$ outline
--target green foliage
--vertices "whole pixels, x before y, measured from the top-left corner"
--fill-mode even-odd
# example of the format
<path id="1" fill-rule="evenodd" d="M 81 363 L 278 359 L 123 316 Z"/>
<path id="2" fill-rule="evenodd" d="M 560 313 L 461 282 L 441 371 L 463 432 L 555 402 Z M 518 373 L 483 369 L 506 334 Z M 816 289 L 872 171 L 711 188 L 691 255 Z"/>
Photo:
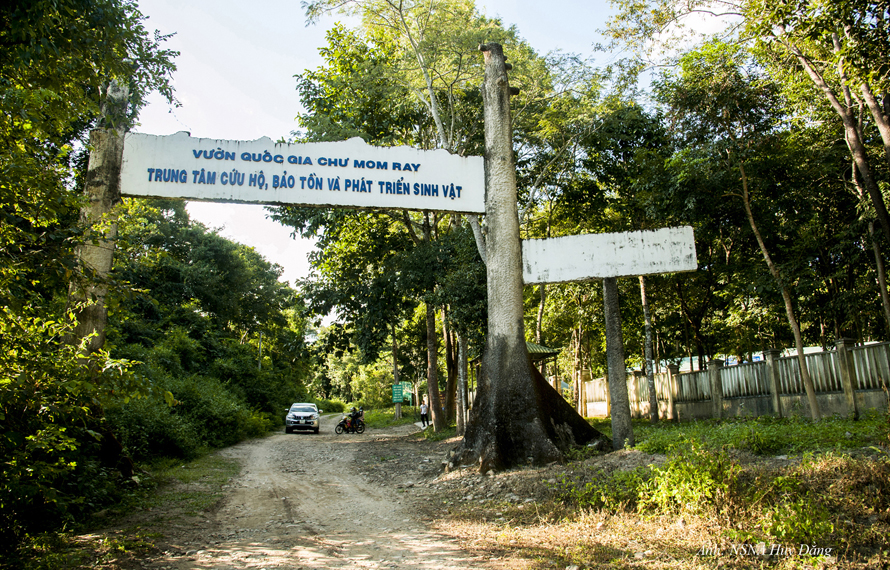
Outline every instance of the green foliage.
<path id="1" fill-rule="evenodd" d="M 715 522 L 732 521 L 724 531 L 736 541 L 753 543 L 810 544 L 832 543 L 867 544 L 883 540 L 879 530 L 857 527 L 849 523 L 864 516 L 875 516 L 889 506 L 890 460 L 885 453 L 870 457 L 860 455 L 864 442 L 879 442 L 885 437 L 883 414 L 872 413 L 860 421 L 828 419 L 815 425 L 800 418 L 780 420 L 762 418 L 725 422 L 694 422 L 677 425 L 661 424 L 645 429 L 646 421 L 633 426 L 641 441 L 637 448 L 667 453 L 664 462 L 627 471 L 605 471 L 598 462 L 557 484 L 557 496 L 570 504 L 598 510 L 696 516 Z M 806 454 L 800 459 L 783 458 L 778 467 L 773 463 L 742 464 L 732 459 L 733 449 L 751 451 L 751 447 L 768 442 L 779 433 L 788 434 L 779 450 Z M 855 449 L 857 457 L 835 452 L 836 448 Z"/>
<path id="2" fill-rule="evenodd" d="M 192 458 L 196 456 L 203 445 L 199 433 L 199 427 L 192 424 L 188 418 L 179 413 L 160 398 L 147 398 L 134 401 L 125 406 L 110 407 L 106 412 L 108 422 L 114 427 L 116 432 L 130 454 L 137 460 L 165 457 Z"/>
<path id="3" fill-rule="evenodd" d="M 637 442 L 636 449 L 649 453 L 666 453 L 677 447 L 695 441 L 703 447 L 714 450 L 735 449 L 762 455 L 790 454 L 808 451 L 853 450 L 873 445 L 881 445 L 886 432 L 884 416 L 876 410 L 867 411 L 859 420 L 837 417 L 825 418 L 816 425 L 798 416 L 779 419 L 768 416 L 722 420 L 706 420 L 676 423 L 664 422 L 655 425 L 641 421 L 634 422 L 634 431 Z M 610 427 L 607 422 L 595 421 L 590 422 L 599 430 L 609 433 Z"/>
<path id="4" fill-rule="evenodd" d="M 343 402 L 338 400 L 324 399 L 316 399 L 312 400 L 323 413 L 341 413 L 345 412 L 347 405 Z"/>
<path id="5" fill-rule="evenodd" d="M 160 48 L 165 36 L 150 33 L 134 3 L 120 0 L 39 0 L 4 3 L 0 9 L 2 48 L 0 54 L 0 267 L 0 456 L 0 546 L 12 549 L 24 535 L 64 524 L 113 500 L 127 484 L 120 471 L 113 436 L 103 418 L 103 407 L 146 395 L 149 387 L 142 379 L 127 372 L 128 363 L 103 351 L 84 359 L 69 342 L 74 324 L 66 308 L 65 292 L 77 268 L 72 252 L 82 233 L 77 226 L 80 200 L 76 191 L 86 154 L 74 155 L 73 148 L 87 144 L 88 131 L 97 126 L 124 126 L 132 120 L 148 93 L 158 90 L 171 98 L 170 79 L 175 53 Z M 110 81 L 130 86 L 130 105 L 114 125 L 96 123 Z"/>
<path id="6" fill-rule="evenodd" d="M 245 438 L 261 436 L 283 421 L 284 411 L 291 403 L 309 399 L 303 384 L 303 338 L 305 324 L 293 291 L 277 281 L 281 269 L 271 265 L 249 248 L 228 241 L 189 220 L 181 202 L 160 202 L 153 205 L 134 200 L 125 202 L 129 216 L 120 225 L 122 251 L 113 275 L 128 282 L 128 288 L 116 291 L 116 311 L 111 315 L 108 338 L 113 350 L 141 363 L 135 371 L 152 382 L 156 392 L 149 398 L 112 407 L 108 411 L 109 422 L 115 427 L 125 448 L 139 460 L 168 457 L 194 458 L 203 448 L 228 446 Z M 263 361 L 258 363 L 261 342 Z"/>
<path id="7" fill-rule="evenodd" d="M 146 394 L 146 386 L 128 373 L 126 362 L 109 358 L 107 353 L 97 353 L 86 359 L 79 357 L 79 348 L 64 341 L 74 328 L 71 320 L 53 321 L 26 312 L 15 314 L 6 306 L 0 312 L 0 447 L 4 459 L 0 464 L 0 543 L 12 547 L 26 533 L 50 528 L 67 521 L 81 512 L 101 505 L 114 497 L 113 486 L 123 484 L 113 462 L 102 453 L 102 446 L 111 436 L 103 421 L 100 404 L 128 399 Z"/>
<path id="8" fill-rule="evenodd" d="M 429 441 L 440 441 L 455 437 L 457 434 L 457 429 L 455 425 L 451 425 L 438 432 L 432 429 L 427 429 L 421 432 L 423 438 Z"/>
<path id="9" fill-rule="evenodd" d="M 650 469 L 643 467 L 628 471 L 614 471 L 610 473 L 606 473 L 600 470 L 585 476 L 585 481 L 573 481 L 564 479 L 557 485 L 557 490 L 560 500 L 568 501 L 583 509 L 604 510 L 611 513 L 635 510 L 643 487 L 651 476 Z"/>
<path id="10" fill-rule="evenodd" d="M 664 464 L 606 473 L 601 469 L 586 471 L 579 477 L 563 479 L 557 486 L 557 495 L 560 500 L 584 509 L 604 510 L 611 513 L 636 512 L 659 515 L 680 514 L 710 519 L 726 518 L 734 522 L 729 534 L 739 540 L 756 542 L 766 540 L 797 544 L 824 541 L 834 532 L 831 500 L 820 493 L 813 483 L 826 478 L 808 478 L 804 469 L 789 468 L 787 476 L 764 471 L 753 477 L 725 453 L 706 450 L 691 444 L 670 452 Z M 845 504 L 840 510 L 848 516 L 858 511 Z M 856 497 L 856 492 L 851 489 L 844 497 Z M 862 469 L 863 462 L 858 462 L 857 471 Z M 748 528 L 753 530 L 739 531 L 735 528 Z"/>
<path id="11" fill-rule="evenodd" d="M 652 468 L 652 476 L 640 491 L 639 509 L 643 511 L 668 512 L 704 514 L 721 510 L 728 504 L 730 496 L 736 492 L 736 483 L 738 475 L 738 466 L 733 463 L 725 452 L 704 450 L 693 444 L 678 449 L 670 455 L 665 464 Z"/>
<path id="12" fill-rule="evenodd" d="M 584 508 L 603 509 L 613 513 L 624 511 L 634 511 L 654 513 L 686 513 L 704 516 L 720 512 L 731 505 L 738 491 L 737 481 L 739 469 L 724 452 L 712 452 L 693 446 L 686 446 L 671 453 L 663 465 L 654 465 L 627 470 L 604 471 L 600 469 L 584 473 L 580 479 L 563 480 L 558 489 L 559 496 Z"/>
<path id="13" fill-rule="evenodd" d="M 729 458 L 726 453 L 706 450 L 692 444 L 679 447 L 670 453 L 663 465 L 652 465 L 631 470 L 618 470 L 607 472 L 600 469 L 584 473 L 580 479 L 563 480 L 558 489 L 559 496 L 584 508 L 603 509 L 613 513 L 624 511 L 635 511 L 657 513 L 687 513 L 701 515 L 713 514 L 724 510 L 738 491 L 737 481 L 739 469 Z"/>
<path id="14" fill-rule="evenodd" d="M 394 408 L 383 409 L 365 410 L 365 421 L 367 426 L 371 428 L 383 428 L 414 423 L 414 412 L 412 408 L 408 406 L 402 406 L 402 417 L 398 420 L 394 419 Z"/>
<path id="15" fill-rule="evenodd" d="M 775 505 L 766 510 L 765 519 L 761 524 L 761 528 L 766 535 L 770 537 L 786 543 L 799 544 L 806 544 L 823 540 L 835 529 L 830 520 L 830 514 L 826 508 L 811 499 L 801 498 Z"/>

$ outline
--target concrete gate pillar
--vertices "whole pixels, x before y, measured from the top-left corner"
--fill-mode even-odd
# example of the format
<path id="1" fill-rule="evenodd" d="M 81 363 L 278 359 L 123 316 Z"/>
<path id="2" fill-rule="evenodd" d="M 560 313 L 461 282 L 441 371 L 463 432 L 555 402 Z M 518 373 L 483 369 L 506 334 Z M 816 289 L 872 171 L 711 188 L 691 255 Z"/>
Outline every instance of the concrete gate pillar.
<path id="1" fill-rule="evenodd" d="M 723 415 L 723 389 L 721 375 L 721 370 L 725 361 L 718 359 L 714 359 L 707 362 L 707 367 L 710 383 L 711 390 L 712 410 L 713 417 L 720 419 Z"/>

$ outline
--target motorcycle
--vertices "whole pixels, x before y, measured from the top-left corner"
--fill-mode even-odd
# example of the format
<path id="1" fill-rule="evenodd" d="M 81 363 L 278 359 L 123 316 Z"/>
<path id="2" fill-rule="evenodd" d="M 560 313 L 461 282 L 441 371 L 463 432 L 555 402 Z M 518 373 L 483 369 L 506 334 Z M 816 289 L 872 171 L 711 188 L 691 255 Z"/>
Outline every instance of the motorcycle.
<path id="1" fill-rule="evenodd" d="M 335 428 L 335 433 L 339 435 L 344 433 L 353 433 L 362 434 L 365 430 L 365 424 L 361 417 L 358 417 L 353 420 L 349 415 L 345 415 L 340 421 Z"/>

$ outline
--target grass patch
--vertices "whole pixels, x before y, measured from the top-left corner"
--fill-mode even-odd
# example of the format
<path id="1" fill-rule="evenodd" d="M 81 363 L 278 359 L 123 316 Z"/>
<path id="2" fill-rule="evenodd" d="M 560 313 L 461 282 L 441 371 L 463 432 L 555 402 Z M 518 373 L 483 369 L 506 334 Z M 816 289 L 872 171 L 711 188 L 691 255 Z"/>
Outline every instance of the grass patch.
<path id="1" fill-rule="evenodd" d="M 646 420 L 633 420 L 633 428 L 637 450 L 649 453 L 666 453 L 679 446 L 687 445 L 692 442 L 709 449 L 735 449 L 761 455 L 798 454 L 808 452 L 847 451 L 887 445 L 888 427 L 886 415 L 874 410 L 869 410 L 858 420 L 836 417 L 824 419 L 816 424 L 800 416 L 784 418 L 767 417 L 695 420 L 678 423 L 663 421 L 653 425 Z M 597 418 L 589 420 L 594 427 L 611 438 L 611 420 Z"/>
<path id="2" fill-rule="evenodd" d="M 456 425 L 452 424 L 447 427 L 443 430 L 439 432 L 435 432 L 431 427 L 422 432 L 422 437 L 429 441 L 439 441 L 456 437 L 457 433 Z"/>
<path id="3" fill-rule="evenodd" d="M 153 475 L 161 484 L 160 492 L 146 498 L 145 508 L 152 508 L 161 504 L 175 503 L 190 515 L 210 508 L 222 494 L 222 486 L 239 473 L 241 468 L 237 461 L 214 454 L 208 454 L 189 462 L 170 460 L 159 461 L 152 466 L 151 471 Z"/>
<path id="4" fill-rule="evenodd" d="M 806 455 L 798 461 L 769 461 L 742 463 L 726 452 L 693 442 L 672 447 L 664 464 L 607 472 L 593 464 L 572 472 L 556 485 L 557 504 L 570 505 L 575 517 L 587 513 L 604 513 L 621 518 L 650 517 L 697 520 L 711 527 L 709 541 L 726 546 L 725 550 L 742 545 L 784 545 L 788 552 L 799 552 L 801 545 L 829 546 L 833 552 L 867 552 L 886 547 L 886 538 L 890 529 L 890 456 L 854 456 L 833 451 Z"/>
<path id="5" fill-rule="evenodd" d="M 366 410 L 364 415 L 366 427 L 378 429 L 402 425 L 411 424 L 416 421 L 415 416 L 419 419 L 419 412 L 414 414 L 414 408 L 402 405 L 402 416 L 399 420 L 394 419 L 394 409 Z"/>

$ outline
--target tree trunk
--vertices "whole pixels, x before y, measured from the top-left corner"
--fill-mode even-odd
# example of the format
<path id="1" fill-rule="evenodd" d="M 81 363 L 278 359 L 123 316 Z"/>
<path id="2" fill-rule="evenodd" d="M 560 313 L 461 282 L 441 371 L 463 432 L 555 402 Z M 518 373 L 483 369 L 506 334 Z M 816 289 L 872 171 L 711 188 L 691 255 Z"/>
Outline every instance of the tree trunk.
<path id="1" fill-rule="evenodd" d="M 452 332 L 447 325 L 447 310 L 444 306 L 442 309 L 443 321 L 443 330 L 444 348 L 446 364 L 446 376 L 447 374 L 445 393 L 445 417 L 448 422 L 455 419 L 457 386 L 458 380 L 458 367 L 457 358 L 455 353 L 457 348 Z"/>
<path id="2" fill-rule="evenodd" d="M 645 326 L 645 338 L 644 353 L 650 409 L 650 422 L 657 423 L 659 419 L 658 399 L 656 391 L 654 375 L 655 375 L 653 356 L 653 352 L 652 323 L 647 298 L 646 291 L 645 276 L 639 276 L 641 295 L 641 299 L 644 316 Z"/>
<path id="3" fill-rule="evenodd" d="M 774 263 L 769 254 L 767 248 L 754 219 L 750 203 L 747 179 L 743 162 L 739 166 L 742 182 L 742 195 L 745 211 L 750 225 L 758 243 L 766 263 L 772 276 L 781 289 L 788 322 L 794 335 L 800 374 L 806 392 L 812 420 L 817 423 L 821 418 L 819 407 L 813 383 L 809 373 L 805 358 L 801 331 L 793 309 L 793 305 L 790 293 L 782 278 L 778 268 Z"/>
<path id="4" fill-rule="evenodd" d="M 489 232 L 486 238 L 488 313 L 487 341 L 483 361 L 483 375 L 473 413 L 468 423 L 465 437 L 452 463 L 477 464 L 482 472 L 504 469 L 521 464 L 541 465 L 564 459 L 564 453 L 574 445 L 596 440 L 603 441 L 603 436 L 583 419 L 546 382 L 531 364 L 525 342 L 523 304 L 523 288 L 515 175 L 512 147 L 512 130 L 509 103 L 510 91 L 502 48 L 498 43 L 482 46 L 485 59 L 485 77 L 482 88 L 485 122 L 486 215 Z"/>
<path id="5" fill-rule="evenodd" d="M 614 449 L 621 449 L 626 446 L 631 447 L 635 444 L 631 421 L 631 415 L 627 390 L 627 376 L 622 333 L 618 291 L 617 278 L 604 278 L 603 282 L 608 374 L 612 432 L 612 445 Z"/>
<path id="6" fill-rule="evenodd" d="M 393 386 L 398 386 L 400 383 L 400 377 L 398 363 L 398 346 L 395 325 L 392 325 L 392 335 L 393 339 L 392 344 L 393 372 Z M 401 402 L 395 402 L 394 419 L 401 419 L 402 415 Z"/>
<path id="7" fill-rule="evenodd" d="M 458 435 L 463 436 L 466 430 L 467 412 L 467 403 L 468 363 L 468 353 L 466 337 L 462 333 L 458 333 L 457 337 L 458 347 L 458 366 L 459 374 L 457 392 L 457 415 L 456 422 Z"/>
<path id="8" fill-rule="evenodd" d="M 430 418 L 435 432 L 439 432 L 443 430 L 447 427 L 441 404 L 441 400 L 438 382 L 437 362 L 438 348 L 436 329 L 435 308 L 430 304 L 426 302 L 427 348 L 427 378 Z"/>
<path id="9" fill-rule="evenodd" d="M 438 383 L 438 373 L 437 369 L 438 359 L 438 339 L 436 331 L 435 308 L 429 303 L 425 303 L 427 336 L 427 381 L 431 423 L 435 432 L 440 432 L 447 427 L 442 409 L 440 393 Z M 424 211 L 423 232 L 423 238 L 426 243 L 432 242 L 432 231 L 428 211 Z"/>
<path id="10" fill-rule="evenodd" d="M 573 400 L 572 402 L 575 409 L 580 409 L 580 383 L 582 366 L 581 359 L 581 345 L 582 329 L 580 323 L 578 328 L 573 330 L 573 373 L 572 380 Z"/>
<path id="11" fill-rule="evenodd" d="M 542 327 L 543 317 L 546 299 L 546 284 L 541 284 L 539 287 L 540 299 L 537 313 L 535 341 L 538 344 L 543 344 Z"/>
<path id="12" fill-rule="evenodd" d="M 872 245 L 875 257 L 877 271 L 878 283 L 883 309 L 887 333 L 890 334 L 890 296 L 888 296 L 885 266 L 882 257 L 882 252 L 875 233 L 873 220 L 868 222 L 869 235 Z"/>
<path id="13" fill-rule="evenodd" d="M 876 126 L 877 126 L 884 146 L 885 158 L 890 167 L 890 121 L 879 103 L 867 83 L 863 82 L 861 85 L 861 90 L 866 103 L 873 116 Z"/>
<path id="14" fill-rule="evenodd" d="M 874 221 L 869 219 L 868 226 L 869 237 L 875 257 L 879 291 L 883 307 L 886 329 L 890 335 L 890 298 L 888 295 L 885 266 L 883 260 L 881 247 L 874 229 Z M 855 163 L 852 166 L 852 180 L 863 203 L 867 200 L 867 194 L 862 185 L 859 179 L 859 173 Z M 838 339 L 842 335 L 837 335 Z"/>
<path id="15" fill-rule="evenodd" d="M 888 243 L 890 243 L 890 218 L 880 189 L 873 175 L 868 156 L 865 146 L 859 134 L 856 120 L 849 108 L 842 103 L 823 77 L 813 66 L 808 58 L 794 44 L 786 43 L 786 45 L 796 58 L 815 85 L 822 91 L 837 114 L 841 118 L 844 128 L 846 142 L 855 163 L 863 179 L 863 182 L 875 209 L 877 217 Z"/>

